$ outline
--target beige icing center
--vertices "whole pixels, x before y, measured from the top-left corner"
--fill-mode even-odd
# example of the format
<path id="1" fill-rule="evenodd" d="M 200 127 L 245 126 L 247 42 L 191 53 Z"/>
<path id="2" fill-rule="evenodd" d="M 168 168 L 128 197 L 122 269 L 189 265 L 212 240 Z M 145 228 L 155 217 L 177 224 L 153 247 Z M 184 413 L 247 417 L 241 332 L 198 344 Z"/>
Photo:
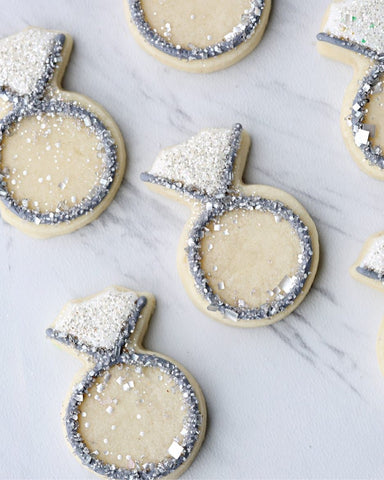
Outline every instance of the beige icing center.
<path id="1" fill-rule="evenodd" d="M 93 187 L 98 183 L 100 175 L 103 171 L 102 154 L 104 150 L 100 148 L 99 140 L 79 121 L 73 118 L 63 116 L 42 114 L 35 117 L 26 117 L 19 123 L 11 128 L 10 135 L 5 136 L 2 143 L 2 157 L 0 167 L 3 172 L 7 172 L 6 178 L 7 186 L 14 199 L 20 202 L 28 202 L 29 208 L 37 209 L 42 212 L 54 211 L 58 208 L 70 207 L 79 202 L 90 193 Z"/>
<path id="2" fill-rule="evenodd" d="M 89 390 L 90 396 L 86 396 L 80 406 L 79 431 L 81 435 L 91 452 L 98 451 L 97 457 L 104 462 L 124 468 L 133 468 L 132 462 L 136 461 L 141 464 L 151 462 L 158 462 L 169 456 L 168 450 L 176 437 L 182 442 L 183 420 L 188 413 L 181 392 L 170 377 L 154 367 L 141 367 L 118 365 L 108 370 L 111 376 L 107 382 L 101 377 Z"/>
<path id="3" fill-rule="evenodd" d="M 236 210 L 225 214 L 208 225 L 209 230 L 201 242 L 202 250 L 202 268 L 214 293 L 231 306 L 246 306 L 255 308 L 273 299 L 271 292 L 282 282 L 285 277 L 292 277 L 298 269 L 298 256 L 301 252 L 300 241 L 289 223 L 279 217 L 275 218 L 272 214 L 255 211 L 242 211 Z"/>
<path id="4" fill-rule="evenodd" d="M 179 45 L 185 48 L 191 48 L 191 45 L 202 48 L 219 42 L 239 24 L 245 11 L 250 8 L 250 0 L 244 0 L 205 0 L 141 0 L 147 23 L 168 41 L 175 45 Z"/>

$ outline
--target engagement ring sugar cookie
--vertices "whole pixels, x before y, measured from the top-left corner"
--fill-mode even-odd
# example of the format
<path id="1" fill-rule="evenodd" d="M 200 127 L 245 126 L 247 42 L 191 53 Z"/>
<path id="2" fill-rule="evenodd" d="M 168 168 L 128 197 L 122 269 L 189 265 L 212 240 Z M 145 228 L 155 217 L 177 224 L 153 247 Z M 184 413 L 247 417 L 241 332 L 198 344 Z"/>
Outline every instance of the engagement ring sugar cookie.
<path id="1" fill-rule="evenodd" d="M 206 422 L 206 411 L 204 398 L 196 382 L 186 370 L 168 357 L 143 349 L 142 341 L 155 305 L 154 296 L 147 294 L 139 294 L 121 287 L 111 287 L 94 296 L 68 303 L 60 313 L 53 328 L 47 330 L 48 336 L 75 351 L 87 361 L 85 369 L 75 383 L 64 411 L 64 422 L 67 439 L 73 451 L 83 464 L 101 476 L 123 480 L 145 480 L 165 477 L 178 478 L 190 465 L 197 454 L 204 438 Z"/>
<path id="2" fill-rule="evenodd" d="M 31 236 L 44 238 L 68 233 L 86 225 L 102 213 L 112 200 L 121 182 L 125 167 L 125 148 L 120 132 L 110 116 L 94 102 L 82 95 L 62 90 L 61 81 L 72 47 L 72 40 L 69 35 L 37 28 L 29 28 L 17 34 L 0 40 L 0 211 L 4 220 Z"/>
<path id="3" fill-rule="evenodd" d="M 221 0 L 218 4 L 217 0 L 123 0 L 131 30 L 138 43 L 147 51 L 159 60 L 168 65 L 182 70 L 199 73 L 216 71 L 227 67 L 239 61 L 251 52 L 261 40 L 267 24 L 271 6 L 271 0 Z"/>
<path id="4" fill-rule="evenodd" d="M 351 268 L 351 274 L 353 277 L 367 285 L 384 291 L 384 231 L 378 234 L 373 236 L 366 242 L 356 263 Z M 377 353 L 380 366 L 382 372 L 384 375 L 384 320 L 383 320 L 379 330 L 377 342 Z"/>
<path id="5" fill-rule="evenodd" d="M 250 144 L 249 137 L 239 124 L 231 129 L 211 129 L 203 131 L 183 144 L 161 151 L 149 173 L 142 174 L 142 179 L 157 191 L 177 199 L 187 201 L 192 209 L 192 218 L 185 228 L 179 244 L 178 261 L 179 272 L 187 292 L 198 307 L 211 317 L 230 325 L 245 327 L 253 327 L 271 324 L 285 317 L 299 305 L 309 290 L 317 270 L 319 249 L 316 227 L 305 209 L 290 195 L 273 187 L 258 185 L 245 185 L 241 180 Z"/>
<path id="6" fill-rule="evenodd" d="M 318 36 L 319 43 L 318 48 L 321 53 L 332 58 L 352 65 L 354 69 L 354 77 L 346 92 L 342 109 L 341 121 L 342 131 L 346 144 L 355 160 L 364 172 L 374 177 L 384 180 L 384 157 L 382 148 L 384 144 L 384 109 L 383 105 L 384 97 L 383 91 L 384 69 L 384 2 L 380 0 L 343 0 L 332 2 L 329 8 L 322 26 L 322 32 Z"/>

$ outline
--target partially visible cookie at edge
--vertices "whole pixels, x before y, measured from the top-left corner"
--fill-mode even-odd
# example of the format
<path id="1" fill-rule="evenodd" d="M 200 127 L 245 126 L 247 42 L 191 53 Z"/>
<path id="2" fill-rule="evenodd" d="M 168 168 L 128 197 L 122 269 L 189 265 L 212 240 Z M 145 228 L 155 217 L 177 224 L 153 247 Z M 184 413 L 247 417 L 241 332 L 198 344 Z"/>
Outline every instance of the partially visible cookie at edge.
<path id="1" fill-rule="evenodd" d="M 39 28 L 30 28 L 0 40 L 0 136 L 1 148 L 0 171 L 0 211 L 4 220 L 31 236 L 43 238 L 66 234 L 84 226 L 99 216 L 107 207 L 115 196 L 124 174 L 126 161 L 124 142 L 118 127 L 108 113 L 94 101 L 80 94 L 66 91 L 61 88 L 61 81 L 72 49 L 72 39 L 68 34 Z"/>
<path id="2" fill-rule="evenodd" d="M 318 38 L 318 49 L 320 53 L 333 59 L 351 65 L 354 70 L 354 76 L 346 91 L 341 112 L 341 126 L 344 140 L 353 158 L 361 170 L 377 179 L 384 180 L 384 156 L 383 152 L 384 142 L 384 95 L 383 91 L 384 69 L 384 3 L 380 0 L 336 0 L 331 3 L 325 15 Z"/>
<path id="3" fill-rule="evenodd" d="M 219 6 L 216 0 L 196 0 L 192 2 L 187 0 L 123 0 L 129 25 L 132 33 L 137 42 L 149 53 L 162 62 L 172 67 L 194 73 L 207 73 L 223 69 L 236 63 L 252 52 L 261 40 L 268 22 L 272 0 L 221 0 Z"/>

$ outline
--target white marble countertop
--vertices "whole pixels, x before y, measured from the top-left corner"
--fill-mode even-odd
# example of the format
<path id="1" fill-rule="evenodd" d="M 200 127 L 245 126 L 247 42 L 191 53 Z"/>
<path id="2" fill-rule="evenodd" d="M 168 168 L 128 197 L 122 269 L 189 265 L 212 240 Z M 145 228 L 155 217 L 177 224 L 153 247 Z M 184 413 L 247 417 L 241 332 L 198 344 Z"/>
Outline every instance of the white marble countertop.
<path id="1" fill-rule="evenodd" d="M 196 376 L 205 394 L 209 410 L 209 431 L 200 453 L 184 479 L 327 478 L 382 478 L 384 470 L 384 382 L 377 364 L 374 344 L 384 308 L 384 295 L 355 282 L 347 272 L 368 236 L 384 228 L 380 204 L 384 201 L 384 184 L 361 173 L 345 148 L 339 127 L 339 113 L 345 88 L 351 79 L 351 68 L 319 56 L 314 40 L 329 0 L 275 0 L 269 27 L 260 46 L 245 60 L 228 70 L 206 76 L 186 74 L 165 67 L 141 50 L 128 32 L 121 0 L 15 0 L 3 3 L 0 37 L 33 25 L 69 32 L 76 43 L 63 85 L 68 89 L 82 92 L 104 105 L 117 121 L 126 140 L 129 162 L 124 184 L 108 211 L 92 224 L 69 236 L 42 241 L 31 239 L 1 221 L 0 249 L 3 259 L 0 266 L 1 341 L 0 476 L 4 479 L 91 479 L 96 477 L 77 462 L 64 442 L 59 408 L 81 363 L 46 340 L 44 331 L 67 300 L 95 293 L 112 283 L 155 293 L 159 303 L 146 339 L 146 346 L 177 359 Z M 139 180 L 139 173 L 149 167 L 161 147 L 180 142 L 205 127 L 228 127 L 240 121 L 254 139 L 245 178 L 250 183 L 264 183 L 282 188 L 297 197 L 314 217 L 320 233 L 322 261 L 313 289 L 295 313 L 273 327 L 249 330 L 228 328 L 201 314 L 190 302 L 177 275 L 175 259 L 179 236 L 189 214 L 187 209 L 150 192 Z"/>

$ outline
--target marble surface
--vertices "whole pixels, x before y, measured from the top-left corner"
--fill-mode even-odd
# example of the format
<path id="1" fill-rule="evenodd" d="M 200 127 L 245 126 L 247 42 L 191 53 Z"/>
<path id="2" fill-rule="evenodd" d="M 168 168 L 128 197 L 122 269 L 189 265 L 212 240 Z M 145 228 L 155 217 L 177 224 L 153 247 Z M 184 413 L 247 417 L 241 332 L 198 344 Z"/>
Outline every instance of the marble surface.
<path id="1" fill-rule="evenodd" d="M 159 301 L 145 342 L 148 347 L 177 359 L 196 376 L 205 394 L 209 410 L 209 428 L 204 446 L 184 479 L 377 478 L 384 476 L 384 382 L 377 364 L 374 344 L 384 308 L 384 295 L 355 282 L 347 272 L 368 236 L 384 228 L 381 204 L 384 199 L 384 185 L 361 173 L 345 148 L 338 124 L 343 93 L 351 77 L 351 68 L 319 56 L 314 40 L 329 0 L 275 0 L 270 23 L 262 43 L 251 56 L 228 70 L 206 76 L 185 74 L 163 66 L 138 47 L 127 29 L 121 0 L 34 0 L 2 1 L 1 37 L 33 25 L 71 32 L 76 43 L 63 85 L 68 89 L 83 92 L 105 106 L 117 121 L 125 138 L 130 159 L 123 186 L 108 211 L 92 224 L 69 236 L 42 241 L 33 240 L 1 221 L 0 249 L 3 259 L 0 265 L 1 342 L 0 477 L 4 479 L 90 479 L 96 477 L 77 462 L 64 442 L 59 410 L 81 362 L 46 340 L 44 332 L 67 300 L 94 293 L 113 283 L 154 293 Z M 320 234 L 322 259 L 314 287 L 304 303 L 287 319 L 269 328 L 238 330 L 218 324 L 195 309 L 188 298 L 177 275 L 175 258 L 179 235 L 189 215 L 185 207 L 151 193 L 139 179 L 140 172 L 149 168 L 160 147 L 180 142 L 204 127 L 227 127 L 240 121 L 252 136 L 253 144 L 245 177 L 248 183 L 264 183 L 282 188 L 297 197 L 314 217 Z"/>

